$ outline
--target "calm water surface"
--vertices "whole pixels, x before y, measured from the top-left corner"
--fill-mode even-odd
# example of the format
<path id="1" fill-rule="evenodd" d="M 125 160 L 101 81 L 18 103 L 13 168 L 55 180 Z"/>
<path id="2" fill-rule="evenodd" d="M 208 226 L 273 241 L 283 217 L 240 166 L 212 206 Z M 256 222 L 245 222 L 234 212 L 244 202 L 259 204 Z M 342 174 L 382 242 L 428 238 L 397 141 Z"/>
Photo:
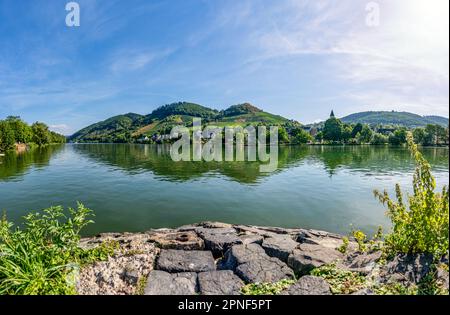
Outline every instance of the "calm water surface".
<path id="1" fill-rule="evenodd" d="M 84 232 L 90 234 L 109 231 L 142 231 L 150 228 L 171 227 L 207 220 L 260 225 L 314 228 L 346 234 L 352 226 L 372 233 L 379 224 L 388 227 L 388 222 L 384 215 L 385 209 L 373 197 L 373 189 L 386 189 L 391 192 L 398 181 L 405 190 L 410 190 L 414 165 L 406 148 L 367 146 L 301 146 L 281 147 L 279 153 L 279 169 L 273 173 L 260 173 L 258 162 L 172 162 L 167 146 L 156 145 L 102 144 L 69 144 L 33 150 L 24 154 L 9 153 L 4 157 L 0 157 L 0 210 L 6 210 L 9 219 L 19 222 L 20 218 L 30 210 L 37 210 L 53 205 L 75 206 L 79 200 L 96 212 L 95 223 Z M 449 183 L 449 148 L 423 148 L 422 152 L 431 163 L 438 187 Z"/>

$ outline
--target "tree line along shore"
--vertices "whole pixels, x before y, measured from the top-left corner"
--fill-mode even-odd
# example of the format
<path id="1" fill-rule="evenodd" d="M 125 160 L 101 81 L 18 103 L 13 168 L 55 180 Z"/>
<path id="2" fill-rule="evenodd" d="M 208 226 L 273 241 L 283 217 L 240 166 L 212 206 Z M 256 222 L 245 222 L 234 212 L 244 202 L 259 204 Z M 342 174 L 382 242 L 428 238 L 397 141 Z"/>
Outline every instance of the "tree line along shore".
<path id="1" fill-rule="evenodd" d="M 12 150 L 22 151 L 29 147 L 37 146 L 40 147 L 51 144 L 62 143 L 66 143 L 66 137 L 50 130 L 48 126 L 41 122 L 36 122 L 30 125 L 23 121 L 20 117 L 14 116 L 10 116 L 5 119 L 0 121 L 0 152 L 4 152 Z"/>

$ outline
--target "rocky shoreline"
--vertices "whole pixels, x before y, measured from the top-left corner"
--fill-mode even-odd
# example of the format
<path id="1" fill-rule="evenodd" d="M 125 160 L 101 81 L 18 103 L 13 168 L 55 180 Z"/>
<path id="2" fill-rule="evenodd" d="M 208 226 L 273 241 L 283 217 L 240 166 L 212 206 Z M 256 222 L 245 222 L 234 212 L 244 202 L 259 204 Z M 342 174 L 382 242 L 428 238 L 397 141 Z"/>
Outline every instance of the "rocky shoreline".
<path id="1" fill-rule="evenodd" d="M 105 242 L 117 242 L 119 249 L 106 261 L 98 262 L 81 269 L 76 278 L 76 288 L 78 293 L 84 295 L 122 295 L 127 294 L 162 295 L 239 295 L 244 285 L 254 283 L 275 283 L 289 278 L 293 284 L 281 290 L 280 294 L 291 295 L 324 295 L 333 293 L 330 283 L 324 278 L 309 274 L 316 268 L 332 265 L 341 270 L 363 277 L 369 285 L 357 287 L 353 290 L 349 290 L 348 294 L 374 294 L 373 287 L 389 283 L 396 283 L 407 287 L 419 283 L 433 271 L 442 287 L 448 289 L 448 268 L 433 270 L 433 258 L 427 255 L 399 255 L 388 261 L 383 261 L 381 252 L 376 250 L 364 252 L 358 251 L 358 245 L 354 240 L 349 241 L 346 251 L 338 250 L 344 243 L 343 236 L 322 231 L 302 229 L 291 229 L 242 225 L 234 225 L 216 222 L 204 222 L 172 229 L 163 229 L 153 230 L 143 233 L 107 233 L 81 240 L 80 247 L 91 248 Z"/>

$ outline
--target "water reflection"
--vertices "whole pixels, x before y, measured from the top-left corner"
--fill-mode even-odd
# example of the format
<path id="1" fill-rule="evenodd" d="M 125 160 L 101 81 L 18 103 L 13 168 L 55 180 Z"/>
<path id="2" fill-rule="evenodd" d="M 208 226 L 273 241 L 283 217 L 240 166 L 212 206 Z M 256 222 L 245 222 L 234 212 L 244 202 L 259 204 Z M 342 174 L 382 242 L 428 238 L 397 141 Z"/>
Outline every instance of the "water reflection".
<path id="1" fill-rule="evenodd" d="M 55 157 L 59 153 L 64 149 L 64 145 L 52 145 L 44 147 L 32 149 L 28 151 L 19 153 L 13 152 L 7 152 L 4 157 L 0 157 L 0 181 L 5 180 L 12 180 L 17 179 L 24 175 L 31 167 L 40 168 L 44 168 L 49 165 L 51 158 Z"/>
<path id="2" fill-rule="evenodd" d="M 331 177 L 341 169 L 345 169 L 356 172 L 363 172 L 369 175 L 393 175 L 413 170 L 414 165 L 409 151 L 403 147 L 369 146 L 283 146 L 279 148 L 278 172 L 270 173 L 263 173 L 259 171 L 260 162 L 196 162 L 190 161 L 175 162 L 171 160 L 169 146 L 163 145 L 114 145 L 102 144 L 98 145 L 80 144 L 73 147 L 76 152 L 97 161 L 114 167 L 118 167 L 130 173 L 138 173 L 149 170 L 163 179 L 173 181 L 183 181 L 195 179 L 212 172 L 222 174 L 233 180 L 243 183 L 255 183 L 262 178 L 303 163 L 312 163 L 321 165 Z M 434 170 L 439 171 L 448 170 L 448 161 L 449 153 L 448 148 L 422 148 L 424 155 L 430 162 Z"/>
<path id="3" fill-rule="evenodd" d="M 101 163 L 134 174 L 151 171 L 161 180 L 174 181 L 183 181 L 194 180 L 212 174 L 220 174 L 234 181 L 247 184 L 256 183 L 262 179 L 303 163 L 313 164 L 318 167 L 323 167 L 331 177 L 342 170 L 348 170 L 352 172 L 362 172 L 368 176 L 392 175 L 412 171 L 414 167 L 413 161 L 407 149 L 402 147 L 374 146 L 284 146 L 279 148 L 278 170 L 273 173 L 260 173 L 260 162 L 199 162 L 189 161 L 175 162 L 171 160 L 169 145 L 139 145 L 117 144 L 77 144 L 75 145 L 62 145 L 37 148 L 21 154 L 9 153 L 0 158 L 0 180 L 5 181 L 18 179 L 25 174 L 30 167 L 43 168 L 48 166 L 51 159 L 61 153 L 64 149 L 97 163 Z M 423 155 L 430 161 L 434 171 L 448 171 L 449 161 L 449 148 L 422 148 Z"/>

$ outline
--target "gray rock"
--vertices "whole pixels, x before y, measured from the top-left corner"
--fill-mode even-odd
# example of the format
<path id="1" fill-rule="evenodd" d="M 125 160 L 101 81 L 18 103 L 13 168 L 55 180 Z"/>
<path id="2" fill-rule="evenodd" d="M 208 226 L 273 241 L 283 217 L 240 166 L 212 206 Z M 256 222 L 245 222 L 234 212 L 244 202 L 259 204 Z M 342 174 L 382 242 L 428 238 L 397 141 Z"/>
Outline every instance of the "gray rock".
<path id="1" fill-rule="evenodd" d="M 262 236 L 254 234 L 255 235 L 249 234 L 245 235 L 240 235 L 239 237 L 243 245 L 244 244 L 250 244 L 254 243 L 260 245 L 261 245 L 264 239 Z"/>
<path id="2" fill-rule="evenodd" d="M 281 293 L 283 295 L 331 295 L 330 285 L 322 278 L 314 276 L 307 275 L 302 277 L 293 285 Z"/>
<path id="3" fill-rule="evenodd" d="M 309 229 L 308 230 L 304 229 L 300 229 L 296 236 L 296 241 L 300 242 L 301 243 L 309 243 L 311 239 L 312 240 L 326 238 L 331 238 L 340 239 L 343 237 L 337 234 L 331 233 L 324 231 Z"/>
<path id="4" fill-rule="evenodd" d="M 381 282 L 385 282 L 396 281 L 406 283 L 411 283 L 416 284 L 420 282 L 430 271 L 433 263 L 433 256 L 428 254 L 401 254 L 396 256 L 393 260 L 389 261 L 380 271 L 380 278 Z"/>
<path id="5" fill-rule="evenodd" d="M 294 229 L 275 227 L 257 227 L 258 229 L 269 232 L 277 234 L 285 234 L 283 235 L 294 233 L 298 233 L 299 230 L 298 229 Z"/>
<path id="6" fill-rule="evenodd" d="M 197 291 L 197 274 L 188 272 L 184 273 L 178 273 L 172 274 L 159 270 L 155 270 L 151 271 L 147 279 L 147 283 L 144 291 L 144 295 L 195 295 Z"/>
<path id="7" fill-rule="evenodd" d="M 234 226 L 231 224 L 221 222 L 207 221 L 199 224 L 201 226 L 205 228 L 231 228 Z"/>
<path id="8" fill-rule="evenodd" d="M 346 269 L 353 272 L 358 272 L 367 275 L 371 273 L 376 266 L 377 261 L 381 258 L 382 252 L 380 251 L 376 251 L 371 253 L 355 253 L 347 256 L 346 261 L 342 264 L 342 268 Z"/>
<path id="9" fill-rule="evenodd" d="M 257 244 L 251 243 L 253 244 L 241 245 L 236 245 L 226 252 L 224 258 L 221 262 L 221 269 L 235 270 L 237 266 L 241 264 L 246 263 L 252 260 L 267 256 L 263 248 Z"/>
<path id="10" fill-rule="evenodd" d="M 241 239 L 237 235 L 236 230 L 232 228 L 201 228 L 196 231 L 204 241 L 206 250 L 211 250 L 215 257 L 219 257 L 223 255 L 231 246 L 242 243 Z"/>
<path id="11" fill-rule="evenodd" d="M 299 244 L 287 236 L 282 237 L 272 237 L 264 239 L 262 246 L 267 254 L 272 257 L 275 257 L 285 262 L 287 262 L 288 257 Z"/>
<path id="12" fill-rule="evenodd" d="M 170 249 L 166 250 L 162 249 L 160 254 L 157 260 L 156 265 L 156 269 L 165 271 L 173 273 L 176 272 L 194 272 L 211 271 L 216 269 L 214 259 L 211 252 L 207 251 L 194 251 L 174 250 Z"/>
<path id="13" fill-rule="evenodd" d="M 294 274 L 292 270 L 282 262 L 276 258 L 272 258 L 272 260 L 266 259 L 260 259 L 242 264 L 237 267 L 235 273 L 240 277 L 246 282 L 253 283 L 270 283 L 277 282 L 284 279 L 289 279 L 294 278 Z"/>
<path id="14" fill-rule="evenodd" d="M 274 237 L 278 236 L 278 234 L 274 232 L 265 230 L 258 227 L 242 225 L 237 225 L 233 227 L 240 233 L 244 233 L 248 234 L 259 235 L 263 237 Z"/>
<path id="15" fill-rule="evenodd" d="M 220 234 L 224 235 L 229 234 L 237 234 L 237 232 L 234 228 L 230 227 L 214 228 L 210 228 L 200 227 L 196 229 L 196 232 L 201 236 L 204 234 Z"/>
<path id="16" fill-rule="evenodd" d="M 82 295 L 127 295 L 134 294 L 137 287 L 138 279 L 147 276 L 152 269 L 159 249 L 152 243 L 148 243 L 144 237 L 141 241 L 139 236 L 138 240 L 134 239 L 120 243 L 120 249 L 111 257 L 106 261 L 97 262 L 83 267 L 76 278 L 76 286 L 77 294 Z"/>
<path id="17" fill-rule="evenodd" d="M 131 285 L 136 285 L 140 277 L 139 270 L 132 265 L 130 264 L 125 267 L 125 268 L 122 275 L 122 279 L 126 282 Z"/>
<path id="18" fill-rule="evenodd" d="M 230 270 L 221 270 L 217 271 L 202 272 L 198 274 L 198 278 L 199 288 L 200 293 L 204 295 L 240 295 L 240 290 L 244 284 L 241 279 L 237 276 Z"/>
<path id="19" fill-rule="evenodd" d="M 293 271 L 284 263 L 278 259 L 267 255 L 262 247 L 256 244 L 249 244 L 247 245 L 235 245 L 229 250 L 227 252 L 221 266 L 222 269 L 229 269 L 234 270 L 238 276 L 246 282 L 254 283 L 257 282 L 268 282 L 270 283 L 280 281 L 280 280 L 294 277 Z"/>
<path id="20" fill-rule="evenodd" d="M 306 244 L 301 244 L 298 248 L 293 250 L 292 254 L 289 255 L 288 260 L 288 266 L 292 268 L 295 272 L 301 274 L 305 274 L 315 268 L 319 267 L 323 265 L 332 263 L 343 258 L 343 255 L 335 249 L 326 247 L 320 245 Z"/>
<path id="21" fill-rule="evenodd" d="M 293 239 L 302 244 L 320 245 L 324 247 L 335 249 L 339 247 L 343 244 L 342 236 L 335 234 L 322 231 L 314 230 L 301 230 Z M 348 246 L 348 250 L 351 251 L 355 250 L 357 246 L 356 242 L 350 241 Z"/>
<path id="22" fill-rule="evenodd" d="M 204 241 L 193 231 L 185 231 L 183 232 L 156 232 L 150 233 L 149 240 L 151 242 L 155 242 L 160 248 L 167 249 L 190 250 L 200 250 L 204 249 Z"/>

